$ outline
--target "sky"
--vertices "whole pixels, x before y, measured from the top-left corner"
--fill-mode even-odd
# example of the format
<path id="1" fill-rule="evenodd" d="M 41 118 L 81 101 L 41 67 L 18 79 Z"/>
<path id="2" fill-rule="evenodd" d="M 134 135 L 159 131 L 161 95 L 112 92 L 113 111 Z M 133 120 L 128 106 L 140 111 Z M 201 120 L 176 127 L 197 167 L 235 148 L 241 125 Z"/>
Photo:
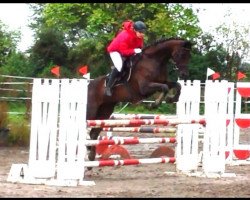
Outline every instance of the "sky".
<path id="1" fill-rule="evenodd" d="M 192 3 L 192 8 L 202 8 L 198 14 L 199 19 L 201 28 L 205 31 L 211 32 L 219 25 L 225 20 L 224 15 L 228 12 L 229 8 L 232 12 L 232 19 L 238 23 L 244 25 L 250 25 L 250 3 L 244 3 L 246 4 L 240 3 Z M 28 25 L 30 21 L 29 20 L 33 12 L 29 8 L 29 4 L 25 3 L 0 3 L 0 19 L 4 24 L 8 26 L 10 30 L 21 30 L 21 41 L 18 46 L 18 49 L 23 52 L 33 45 L 34 40 L 32 36 L 33 34 L 32 30 L 29 29 Z M 183 5 L 190 5 L 190 3 L 183 3 Z"/>
<path id="2" fill-rule="evenodd" d="M 20 30 L 21 32 L 21 41 L 18 45 L 18 49 L 23 52 L 29 48 L 33 43 L 33 39 L 32 34 L 33 36 L 33 31 L 28 27 L 29 21 L 29 19 L 33 12 L 29 9 L 29 5 L 26 3 L 0 3 L 0 19 L 4 24 L 8 26 L 9 30 Z"/>
<path id="3" fill-rule="evenodd" d="M 232 12 L 231 18 L 231 21 L 234 21 L 241 25 L 250 25 L 250 11 L 249 13 L 250 7 L 250 3 L 193 3 L 192 6 L 194 8 L 200 8 L 198 15 L 200 21 L 200 25 L 202 29 L 207 31 L 215 28 L 222 24 L 222 22 L 224 22 L 229 23 L 224 16 L 227 13 Z"/>

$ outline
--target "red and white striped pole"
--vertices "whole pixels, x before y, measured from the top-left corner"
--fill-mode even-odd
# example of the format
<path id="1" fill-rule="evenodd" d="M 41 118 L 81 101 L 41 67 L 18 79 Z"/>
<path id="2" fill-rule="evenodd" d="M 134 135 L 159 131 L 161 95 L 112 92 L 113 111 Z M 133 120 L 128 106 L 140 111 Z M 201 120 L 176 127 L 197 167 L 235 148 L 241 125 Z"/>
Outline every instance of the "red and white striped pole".
<path id="1" fill-rule="evenodd" d="M 145 133 L 176 133 L 176 128 L 172 127 L 151 127 L 146 126 L 142 127 L 103 127 L 102 131 L 111 131 L 122 132 Z"/>
<path id="2" fill-rule="evenodd" d="M 117 166 L 134 165 L 148 164 L 165 163 L 175 163 L 175 158 L 173 157 L 160 157 L 162 158 L 157 158 L 139 159 L 133 159 L 115 160 L 109 160 L 91 161 L 85 161 L 85 167 L 95 167 L 112 166 Z"/>
<path id="3" fill-rule="evenodd" d="M 144 144 L 161 143 L 174 143 L 176 142 L 176 138 L 139 138 L 115 138 L 113 139 L 94 140 L 86 140 L 85 146 L 103 145 L 126 145 L 131 144 L 129 145 L 136 144 Z"/>
<path id="4" fill-rule="evenodd" d="M 204 125 L 205 125 L 205 119 L 138 119 L 134 120 L 87 120 L 87 126 L 92 128 L 94 127 L 96 128 L 101 127 L 105 127 L 110 126 L 108 127 L 115 126 L 129 126 L 131 127 L 145 125 L 164 125 L 175 126 L 179 124 L 194 124 L 198 123 Z"/>

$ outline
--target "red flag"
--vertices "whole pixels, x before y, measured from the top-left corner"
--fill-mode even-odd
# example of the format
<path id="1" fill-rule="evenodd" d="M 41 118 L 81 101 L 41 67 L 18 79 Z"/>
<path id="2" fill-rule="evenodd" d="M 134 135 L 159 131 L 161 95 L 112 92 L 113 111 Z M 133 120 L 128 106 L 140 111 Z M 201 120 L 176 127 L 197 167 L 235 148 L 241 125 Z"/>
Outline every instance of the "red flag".
<path id="1" fill-rule="evenodd" d="M 220 74 L 217 72 L 212 75 L 212 79 L 215 80 L 219 78 L 220 78 Z"/>
<path id="2" fill-rule="evenodd" d="M 243 73 L 239 71 L 237 75 L 237 80 L 239 80 L 247 77 L 246 76 L 244 73 Z"/>
<path id="3" fill-rule="evenodd" d="M 54 66 L 51 70 L 51 73 L 57 76 L 58 78 L 60 75 L 60 66 L 56 66 L 58 65 Z"/>
<path id="4" fill-rule="evenodd" d="M 79 72 L 83 75 L 87 74 L 88 70 L 88 66 L 86 65 L 84 66 L 83 66 L 79 68 Z"/>

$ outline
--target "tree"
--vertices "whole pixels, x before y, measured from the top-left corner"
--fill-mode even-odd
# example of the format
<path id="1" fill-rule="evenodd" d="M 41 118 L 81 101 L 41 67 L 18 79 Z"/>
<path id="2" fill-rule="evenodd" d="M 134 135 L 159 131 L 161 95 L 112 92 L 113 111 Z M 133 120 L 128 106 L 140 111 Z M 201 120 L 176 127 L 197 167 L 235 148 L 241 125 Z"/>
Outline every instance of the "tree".
<path id="1" fill-rule="evenodd" d="M 33 75 L 33 71 L 34 69 L 28 58 L 24 53 L 18 52 L 12 52 L 10 56 L 6 60 L 5 64 L 1 67 L 1 73 L 6 75 L 21 76 L 27 76 L 29 77 Z"/>
<path id="2" fill-rule="evenodd" d="M 45 4 L 42 14 L 42 18 L 48 27 L 54 27 L 65 34 L 67 42 L 74 44 L 81 38 L 100 38 L 105 40 L 103 41 L 109 40 L 113 37 L 114 33 L 120 29 L 123 21 L 127 19 L 138 20 L 144 20 L 148 26 L 148 34 L 153 40 L 158 39 L 163 36 L 170 37 L 175 37 L 194 38 L 201 31 L 197 24 L 198 22 L 198 18 L 193 12 L 191 8 L 186 8 L 179 4 L 155 3 L 133 3 L 129 4 L 119 3 L 84 3 L 78 4 L 74 3 L 72 4 L 68 3 L 62 4 L 52 3 L 54 4 Z M 60 15 L 54 15 L 59 12 L 60 10 Z"/>
<path id="3" fill-rule="evenodd" d="M 18 31 L 8 31 L 8 26 L 7 26 L 0 21 L 0 68 L 5 64 L 8 58 L 11 54 L 11 53 L 16 51 L 17 43 L 20 39 L 20 32 Z"/>
<path id="4" fill-rule="evenodd" d="M 209 33 L 204 33 L 199 37 L 196 39 L 197 43 L 194 47 L 191 58 L 190 63 L 190 79 L 193 80 L 200 80 L 203 82 L 207 79 L 206 75 L 208 67 L 214 70 L 215 71 L 220 73 L 222 79 L 226 77 L 225 71 L 226 67 L 225 60 L 227 53 L 226 49 L 221 45 L 217 44 L 213 35 Z"/>
<path id="5" fill-rule="evenodd" d="M 42 73 L 45 68 L 47 67 L 51 67 L 51 65 L 62 65 L 67 66 L 67 63 L 68 49 L 64 42 L 63 37 L 63 35 L 58 31 L 56 29 L 43 27 L 38 34 L 38 39 L 30 50 L 30 59 L 34 66 L 34 75 L 38 73 Z"/>
<path id="6" fill-rule="evenodd" d="M 227 52 L 226 61 L 227 65 L 226 70 L 226 79 L 232 81 L 236 81 L 237 79 L 236 75 L 239 70 L 240 67 L 245 58 L 250 55 L 250 51 L 249 46 L 250 48 L 249 38 L 248 40 L 250 31 L 249 26 L 247 26 L 241 25 L 236 23 L 231 16 L 232 14 L 229 9 L 229 11 L 225 16 L 225 18 L 228 18 L 229 23 L 223 23 L 219 26 L 216 28 L 217 36 L 217 42 L 223 46 L 226 50 Z"/>
<path id="7" fill-rule="evenodd" d="M 83 63 L 92 67 L 92 71 L 95 68 L 94 75 L 97 76 L 110 70 L 110 60 L 106 52 L 106 47 L 107 45 L 121 27 L 123 21 L 127 19 L 138 20 L 142 20 L 148 25 L 148 30 L 145 39 L 145 44 L 150 43 L 157 39 L 164 37 L 182 37 L 188 39 L 196 38 L 201 31 L 197 24 L 198 20 L 197 17 L 190 8 L 185 8 L 179 4 L 155 3 L 132 3 L 128 4 L 120 3 L 57 3 L 50 4 L 38 4 L 35 11 L 37 24 L 33 23 L 33 27 L 42 27 L 43 25 L 49 28 L 52 27 L 57 30 L 63 35 L 65 43 L 69 49 L 70 54 L 69 57 L 69 63 L 75 63 L 75 67 L 83 62 L 90 62 L 88 63 Z M 80 48 L 84 48 L 82 50 L 87 56 L 80 58 Z M 91 46 L 83 46 L 83 44 L 89 45 Z"/>

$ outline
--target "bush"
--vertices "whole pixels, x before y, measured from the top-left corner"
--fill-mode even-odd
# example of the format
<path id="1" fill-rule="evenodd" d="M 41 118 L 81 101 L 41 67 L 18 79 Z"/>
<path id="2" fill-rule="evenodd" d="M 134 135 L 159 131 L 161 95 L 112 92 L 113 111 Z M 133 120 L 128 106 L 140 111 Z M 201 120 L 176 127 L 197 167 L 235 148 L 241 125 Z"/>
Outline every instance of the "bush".
<path id="1" fill-rule="evenodd" d="M 6 128 L 8 124 L 8 112 L 7 114 L 8 110 L 8 106 L 7 102 L 0 102 L 0 128 Z"/>
<path id="2" fill-rule="evenodd" d="M 10 132 L 8 138 L 8 145 L 13 146 L 25 146 L 25 147 L 29 145 L 30 139 L 30 130 L 29 126 L 26 125 L 29 124 L 24 121 L 23 123 L 19 123 L 11 124 L 10 127 Z"/>
<path id="3" fill-rule="evenodd" d="M 0 146 L 25 146 L 29 145 L 30 128 L 28 127 L 29 122 L 25 119 L 25 115 L 15 115 L 9 116 L 8 112 L 10 111 L 9 106 L 7 102 L 0 102 Z M 14 104 L 15 103 L 10 103 L 11 107 L 16 107 L 15 111 L 20 111 L 21 108 L 25 108 L 25 106 L 19 106 L 22 104 L 18 103 Z M 18 108 L 19 110 L 16 109 Z"/>

